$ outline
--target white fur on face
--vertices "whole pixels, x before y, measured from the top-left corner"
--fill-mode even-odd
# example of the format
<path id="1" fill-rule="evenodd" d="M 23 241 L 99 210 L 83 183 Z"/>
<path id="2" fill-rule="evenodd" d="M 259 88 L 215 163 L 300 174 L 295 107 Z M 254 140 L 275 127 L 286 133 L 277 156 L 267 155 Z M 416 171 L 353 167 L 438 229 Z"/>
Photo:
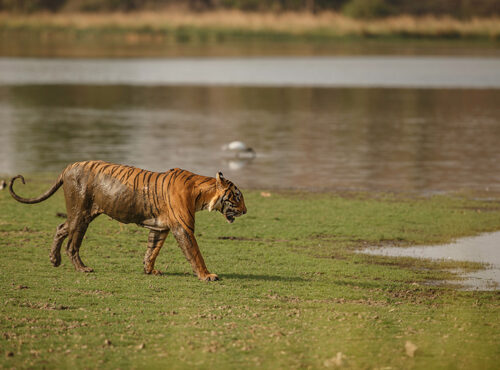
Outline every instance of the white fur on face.
<path id="1" fill-rule="evenodd" d="M 215 196 L 209 203 L 207 208 L 210 212 L 214 210 L 218 210 L 220 209 L 222 204 L 221 203 L 222 197 L 220 196 Z"/>

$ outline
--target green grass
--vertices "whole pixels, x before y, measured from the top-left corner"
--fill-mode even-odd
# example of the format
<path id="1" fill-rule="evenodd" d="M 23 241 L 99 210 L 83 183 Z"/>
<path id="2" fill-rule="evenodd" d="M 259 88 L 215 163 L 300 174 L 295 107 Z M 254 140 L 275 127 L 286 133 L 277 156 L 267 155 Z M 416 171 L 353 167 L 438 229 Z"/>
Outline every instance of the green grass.
<path id="1" fill-rule="evenodd" d="M 39 205 L 25 205 L 15 202 L 5 190 L 0 192 L 0 287 L 2 302 L 0 309 L 0 368 L 189 368 L 287 368 L 336 366 L 332 359 L 341 351 L 345 368 L 435 368 L 492 369 L 498 366 L 500 333 L 499 311 L 500 297 L 499 292 L 465 292 L 449 286 L 429 284 L 436 280 L 455 277 L 448 269 L 460 264 L 452 262 L 434 262 L 367 256 L 352 253 L 354 249 L 367 245 L 429 243 L 447 242 L 457 237 L 500 228 L 500 202 L 473 200 L 457 196 L 437 196 L 425 198 L 398 195 L 276 193 L 263 198 L 258 191 L 245 191 L 248 214 L 229 226 L 219 213 L 198 212 L 196 234 L 209 269 L 221 277 L 220 282 L 206 283 L 196 280 L 171 235 L 157 260 L 157 267 L 166 273 L 162 276 L 143 275 L 142 260 L 146 248 L 147 230 L 131 225 L 122 226 L 103 215 L 92 223 L 82 246 L 82 259 L 96 271 L 92 274 L 76 273 L 65 255 L 59 269 L 50 265 L 48 254 L 55 227 L 63 221 L 55 213 L 64 211 L 62 191 Z M 17 188 L 22 195 L 38 195 L 50 185 L 49 176 L 28 177 L 26 186 Z M 413 358 L 404 353 L 406 340 L 418 346 Z M 477 268 L 477 264 L 460 263 L 461 267 Z"/>

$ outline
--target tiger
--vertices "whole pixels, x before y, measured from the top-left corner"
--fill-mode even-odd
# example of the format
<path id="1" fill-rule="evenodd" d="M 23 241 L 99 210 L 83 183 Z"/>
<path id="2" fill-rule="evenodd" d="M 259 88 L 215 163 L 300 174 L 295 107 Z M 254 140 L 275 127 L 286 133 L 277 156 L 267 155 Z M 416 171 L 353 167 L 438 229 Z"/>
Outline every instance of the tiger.
<path id="1" fill-rule="evenodd" d="M 122 223 L 134 223 L 149 230 L 147 249 L 143 262 L 145 274 L 161 275 L 161 271 L 154 268 L 156 259 L 165 240 L 171 231 L 184 255 L 189 262 L 198 279 L 205 281 L 214 281 L 219 279 L 218 275 L 209 272 L 206 266 L 195 237 L 195 213 L 202 210 L 221 212 L 228 223 L 233 223 L 235 218 L 247 213 L 243 195 L 236 185 L 224 178 L 222 173 L 218 172 L 215 178 L 199 175 L 180 168 L 174 168 L 164 172 L 154 172 L 126 165 L 116 164 L 98 160 L 78 162 L 68 165 L 61 173 L 52 187 L 37 198 L 22 198 L 14 192 L 13 185 L 17 178 L 25 185 L 25 179 L 21 174 L 10 179 L 9 190 L 13 198 L 19 202 L 29 204 L 39 203 L 49 198 L 62 186 L 64 193 L 67 215 L 66 221 L 57 227 L 50 253 L 50 261 L 55 268 L 61 264 L 61 246 L 67 237 L 66 253 L 77 271 L 92 273 L 93 269 L 84 264 L 79 253 L 83 238 L 89 225 L 97 216 L 104 214 Z"/>

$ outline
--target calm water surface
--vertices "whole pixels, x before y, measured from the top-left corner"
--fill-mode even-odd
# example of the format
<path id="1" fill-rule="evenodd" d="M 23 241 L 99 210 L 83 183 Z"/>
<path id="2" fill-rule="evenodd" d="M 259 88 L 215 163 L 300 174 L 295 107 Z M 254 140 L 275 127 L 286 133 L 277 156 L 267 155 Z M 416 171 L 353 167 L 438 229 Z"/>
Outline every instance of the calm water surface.
<path id="1" fill-rule="evenodd" d="M 0 84 L 6 85 L 53 84 L 83 84 L 87 85 L 104 84 L 117 84 L 146 86 L 171 85 L 191 85 L 196 86 L 211 85 L 286 87 L 379 87 L 428 88 L 500 88 L 500 59 L 488 57 L 426 57 L 418 56 L 406 57 L 384 56 L 340 57 L 281 57 L 225 58 L 97 59 L 48 59 L 26 58 L 0 58 Z"/>
<path id="2" fill-rule="evenodd" d="M 500 89 L 433 89 L 278 87 L 168 86 L 88 85 L 49 85 L 0 86 L 0 172 L 9 174 L 61 170 L 69 162 L 87 159 L 102 159 L 161 171 L 177 166 L 212 176 L 219 169 L 243 187 L 431 191 L 442 191 L 468 189 L 500 191 Z M 253 162 L 226 158 L 220 147 L 231 140 L 243 140 L 255 149 L 258 155 Z"/>
<path id="3" fill-rule="evenodd" d="M 464 274 L 464 281 L 460 282 L 466 290 L 500 290 L 500 232 L 494 232 L 472 237 L 462 238 L 453 243 L 439 246 L 423 246 L 406 248 L 390 247 L 369 248 L 359 251 L 362 253 L 387 256 L 401 256 L 439 260 L 475 261 L 476 262 L 486 263 L 488 268 L 486 269 Z"/>

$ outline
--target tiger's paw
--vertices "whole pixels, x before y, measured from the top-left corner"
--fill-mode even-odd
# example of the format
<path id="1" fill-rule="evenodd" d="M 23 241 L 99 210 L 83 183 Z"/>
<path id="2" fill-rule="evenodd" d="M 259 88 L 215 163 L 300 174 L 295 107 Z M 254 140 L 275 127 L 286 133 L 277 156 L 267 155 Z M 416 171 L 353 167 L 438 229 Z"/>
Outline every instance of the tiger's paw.
<path id="1" fill-rule="evenodd" d="M 160 276 L 158 275 L 163 275 L 163 274 L 160 270 L 152 269 L 144 269 L 144 273 L 149 275 L 151 274 L 156 275 Z"/>
<path id="2" fill-rule="evenodd" d="M 50 256 L 50 260 L 52 264 L 54 267 L 58 267 L 61 263 L 61 257 L 60 253 L 58 254 L 51 254 Z"/>
<path id="3" fill-rule="evenodd" d="M 90 267 L 84 266 L 83 267 L 79 267 L 78 270 L 78 271 L 87 273 L 91 273 L 94 272 L 94 269 Z"/>
<path id="4" fill-rule="evenodd" d="M 205 281 L 215 281 L 219 280 L 219 279 L 218 275 L 210 273 L 203 276 L 199 277 L 200 280 Z"/>

